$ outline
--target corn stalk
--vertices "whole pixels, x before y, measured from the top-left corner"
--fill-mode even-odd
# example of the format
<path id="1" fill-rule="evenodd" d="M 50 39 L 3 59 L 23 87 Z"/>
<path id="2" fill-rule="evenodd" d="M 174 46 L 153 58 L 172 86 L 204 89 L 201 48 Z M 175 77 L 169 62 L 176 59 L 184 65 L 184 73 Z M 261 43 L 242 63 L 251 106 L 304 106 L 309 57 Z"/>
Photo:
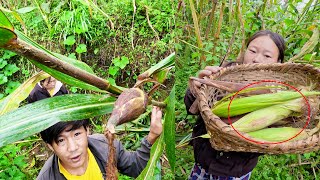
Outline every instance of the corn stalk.
<path id="1" fill-rule="evenodd" d="M 215 9 L 216 11 L 217 0 L 212 0 L 212 8 L 211 10 L 209 19 L 205 34 L 205 39 L 207 39 L 210 31 L 211 26 L 215 24 L 213 24 Z"/>
<path id="2" fill-rule="evenodd" d="M 198 46 L 201 50 L 203 48 L 203 44 L 201 38 L 201 33 L 200 29 L 197 15 L 196 10 L 194 6 L 193 0 L 189 0 L 191 12 L 192 12 L 193 24 L 194 22 L 194 28 L 196 36 Z M 200 61 L 200 65 L 201 63 L 202 65 L 203 55 L 201 55 Z"/>

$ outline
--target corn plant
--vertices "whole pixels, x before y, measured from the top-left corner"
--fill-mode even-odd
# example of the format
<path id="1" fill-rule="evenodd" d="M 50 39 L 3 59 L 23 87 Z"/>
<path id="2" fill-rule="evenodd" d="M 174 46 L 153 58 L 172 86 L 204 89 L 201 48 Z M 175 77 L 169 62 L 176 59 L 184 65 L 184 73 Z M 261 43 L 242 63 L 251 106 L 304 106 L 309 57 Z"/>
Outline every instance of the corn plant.
<path id="1" fill-rule="evenodd" d="M 0 135 L 0 147 L 17 141 L 39 132 L 47 128 L 60 121 L 67 121 L 71 120 L 89 118 L 110 113 L 114 109 L 115 97 L 123 92 L 126 88 L 111 84 L 108 80 L 98 77 L 88 65 L 84 63 L 50 51 L 44 48 L 22 33 L 16 30 L 1 10 L 0 12 L 0 47 L 9 50 L 27 58 L 32 63 L 47 73 L 40 73 L 29 79 L 20 86 L 10 95 L 0 101 Z M 174 139 L 174 89 L 165 102 L 157 102 L 150 99 L 149 104 L 153 104 L 165 107 L 166 109 L 164 125 L 166 127 L 163 134 L 158 140 L 152 148 L 152 156 L 149 163 L 144 172 L 140 177 L 144 179 L 147 177 L 153 176 L 156 165 L 154 162 L 158 161 L 165 143 L 167 152 L 174 155 L 174 141 L 168 141 Z M 97 93 L 93 94 L 70 94 L 62 96 L 45 99 L 34 103 L 19 107 L 20 103 L 25 99 L 37 82 L 49 76 L 50 75 L 69 85 L 74 86 Z M 152 67 L 141 75 L 135 86 L 141 86 L 145 82 L 154 82 L 159 85 L 155 80 L 164 79 L 167 71 L 174 65 L 174 52 L 172 54 Z M 172 167 L 174 167 L 175 160 L 174 156 L 169 155 Z M 155 85 L 154 91 L 158 85 Z"/>

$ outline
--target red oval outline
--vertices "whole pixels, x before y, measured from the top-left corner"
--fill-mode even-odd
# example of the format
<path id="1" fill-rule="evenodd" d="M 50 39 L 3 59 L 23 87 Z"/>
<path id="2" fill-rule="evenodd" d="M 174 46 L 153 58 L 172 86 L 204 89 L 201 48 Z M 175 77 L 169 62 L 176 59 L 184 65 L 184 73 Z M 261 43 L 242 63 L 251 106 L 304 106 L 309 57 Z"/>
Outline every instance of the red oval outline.
<path id="1" fill-rule="evenodd" d="M 239 136 L 249 141 L 259 144 L 280 144 L 289 141 L 297 136 L 304 130 L 305 130 L 309 123 L 311 118 L 310 117 L 310 105 L 307 99 L 298 89 L 293 86 L 290 85 L 283 82 L 278 81 L 274 80 L 262 80 L 252 83 L 251 83 L 241 89 L 234 94 L 231 99 L 228 106 L 228 119 L 229 123 L 234 130 L 236 131 Z M 308 109 L 308 120 L 307 120 L 305 125 L 302 129 L 302 130 L 292 137 L 286 140 L 278 142 L 262 142 L 251 139 L 244 136 L 237 130 L 234 127 L 230 118 L 230 106 L 234 98 L 234 97 L 238 95 L 238 93 L 252 85 L 263 83 L 264 82 L 273 82 L 284 85 L 288 87 L 289 87 L 297 92 L 301 93 L 300 94 L 304 99 L 307 105 Z"/>

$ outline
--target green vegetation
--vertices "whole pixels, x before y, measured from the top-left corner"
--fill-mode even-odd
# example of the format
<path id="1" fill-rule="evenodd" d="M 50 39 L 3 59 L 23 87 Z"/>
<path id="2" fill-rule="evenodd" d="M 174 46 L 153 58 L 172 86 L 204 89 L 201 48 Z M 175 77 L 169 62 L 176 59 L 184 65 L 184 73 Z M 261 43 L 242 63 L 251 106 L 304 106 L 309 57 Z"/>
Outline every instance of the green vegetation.
<path id="1" fill-rule="evenodd" d="M 176 82 L 176 120 L 177 128 L 182 132 L 176 132 L 182 135 L 181 141 L 189 138 L 186 132 L 190 132 L 195 122 L 195 118 L 191 115 L 187 116 L 183 100 L 188 84 L 188 77 L 192 76 L 196 76 L 198 71 L 202 69 L 207 65 L 216 66 L 220 64 L 222 60 L 228 60 L 235 61 L 241 54 L 241 50 L 244 50 L 245 40 L 255 32 L 261 29 L 268 29 L 278 33 L 285 38 L 287 49 L 285 53 L 285 61 L 311 64 L 318 67 L 320 66 L 319 39 L 318 31 L 319 33 L 320 6 L 318 0 L 296 1 L 268 1 L 264 0 L 254 1 L 246 0 L 214 1 L 198 0 L 200 1 L 186 0 L 179 4 L 177 21 L 176 23 L 179 34 L 175 48 L 177 52 L 176 65 L 177 68 L 175 76 Z M 254 170 L 251 179 L 316 179 L 320 177 L 319 151 L 301 155 L 301 164 L 298 155 L 265 155 L 261 157 L 257 166 Z M 177 154 L 177 159 L 181 160 L 176 163 L 176 179 L 187 179 L 193 164 L 189 164 L 187 170 L 181 167 L 190 162 L 184 159 L 191 159 L 192 153 L 186 154 Z M 178 152 L 185 148 L 177 148 Z"/>

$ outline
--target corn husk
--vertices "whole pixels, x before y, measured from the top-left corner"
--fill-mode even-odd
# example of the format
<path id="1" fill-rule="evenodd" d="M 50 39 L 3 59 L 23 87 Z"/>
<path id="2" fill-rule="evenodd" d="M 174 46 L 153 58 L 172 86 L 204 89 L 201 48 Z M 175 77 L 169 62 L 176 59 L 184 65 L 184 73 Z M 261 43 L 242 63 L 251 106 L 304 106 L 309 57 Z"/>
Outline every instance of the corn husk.
<path id="1" fill-rule="evenodd" d="M 247 114 L 234 123 L 232 124 L 235 129 L 242 132 L 250 132 L 259 130 L 271 125 L 279 121 L 288 117 L 294 112 L 301 112 L 302 108 L 304 105 L 304 101 L 302 98 L 298 98 L 290 101 L 284 102 L 283 104 L 275 105 L 254 111 Z"/>
<path id="2" fill-rule="evenodd" d="M 247 133 L 252 139 L 263 142 L 279 142 L 288 140 L 293 137 L 294 137 L 294 138 L 289 141 L 293 141 L 305 139 L 309 137 L 315 133 L 320 129 L 317 127 L 313 129 L 306 129 L 302 131 L 301 131 L 303 129 L 299 128 L 286 127 L 282 127 L 280 128 L 270 128 L 262 129 L 260 130 Z M 295 137 L 293 136 L 297 135 L 300 131 L 302 132 L 297 136 Z"/>
<path id="3" fill-rule="evenodd" d="M 239 98 L 235 98 L 232 102 L 230 106 L 230 113 L 229 111 L 230 117 L 231 117 L 244 114 L 250 112 L 254 111 L 274 105 L 282 104 L 287 101 L 299 98 L 301 98 L 301 94 L 297 92 L 285 91 L 275 93 L 267 94 L 256 95 L 248 97 Z M 212 112 L 217 116 L 227 118 L 228 116 L 228 108 L 230 101 L 226 101 L 221 103 L 220 103 L 212 108 Z M 309 91 L 305 92 L 302 92 L 304 96 L 320 95 L 320 92 L 316 91 Z"/>

